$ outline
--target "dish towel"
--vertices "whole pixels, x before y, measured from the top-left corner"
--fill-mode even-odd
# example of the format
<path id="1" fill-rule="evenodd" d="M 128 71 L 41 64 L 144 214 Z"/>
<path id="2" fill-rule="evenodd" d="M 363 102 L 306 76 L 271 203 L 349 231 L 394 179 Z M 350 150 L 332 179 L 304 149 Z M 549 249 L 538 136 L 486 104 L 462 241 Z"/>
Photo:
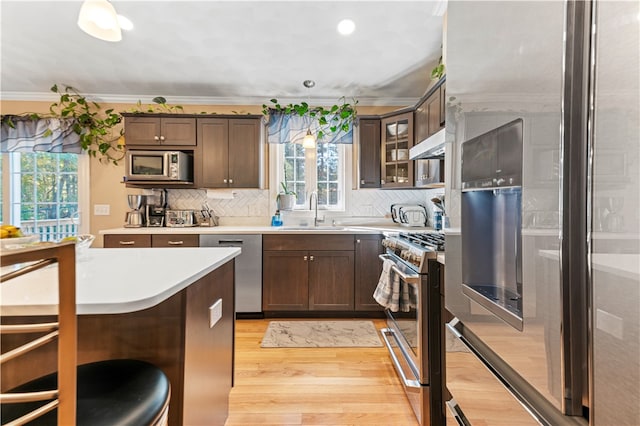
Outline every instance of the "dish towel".
<path id="1" fill-rule="evenodd" d="M 373 295 L 374 299 L 382 306 L 393 312 L 409 312 L 412 305 L 409 293 L 408 284 L 402 283 L 399 276 L 392 270 L 392 266 L 395 265 L 394 261 L 389 259 L 383 259 L 383 269 L 377 286 Z"/>

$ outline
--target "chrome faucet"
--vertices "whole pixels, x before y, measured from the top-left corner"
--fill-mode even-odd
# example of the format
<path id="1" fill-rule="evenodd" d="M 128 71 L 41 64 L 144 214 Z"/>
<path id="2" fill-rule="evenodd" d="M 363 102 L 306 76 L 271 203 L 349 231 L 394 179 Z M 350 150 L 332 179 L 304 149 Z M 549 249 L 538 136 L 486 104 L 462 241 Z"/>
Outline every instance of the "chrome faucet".
<path id="1" fill-rule="evenodd" d="M 314 227 L 318 227 L 318 223 L 323 223 L 325 219 L 319 219 L 318 216 L 318 195 L 316 191 L 312 191 L 310 195 L 309 204 L 309 210 L 314 209 Z M 315 205 L 313 202 L 314 198 L 315 200 Z"/>

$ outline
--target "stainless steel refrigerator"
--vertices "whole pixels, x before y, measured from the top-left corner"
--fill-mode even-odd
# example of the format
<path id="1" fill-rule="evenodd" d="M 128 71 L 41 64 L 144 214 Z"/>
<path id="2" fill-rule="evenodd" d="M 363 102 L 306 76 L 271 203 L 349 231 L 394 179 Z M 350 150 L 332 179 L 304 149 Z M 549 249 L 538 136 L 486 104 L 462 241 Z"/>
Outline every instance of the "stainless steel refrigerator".
<path id="1" fill-rule="evenodd" d="M 464 349 L 446 352 L 446 383 L 452 415 L 459 423 L 526 424 L 640 425 L 640 1 L 453 1 L 448 4 L 445 44 L 447 77 L 446 122 L 446 193 L 450 228 L 446 230 L 445 306 L 450 315 L 446 333 Z M 483 397 L 483 386 L 499 385 L 505 398 Z M 505 421 L 505 406 L 516 403 Z M 487 368 L 467 368 L 472 362 Z M 478 378 L 469 377 L 469 371 L 478 372 Z"/>

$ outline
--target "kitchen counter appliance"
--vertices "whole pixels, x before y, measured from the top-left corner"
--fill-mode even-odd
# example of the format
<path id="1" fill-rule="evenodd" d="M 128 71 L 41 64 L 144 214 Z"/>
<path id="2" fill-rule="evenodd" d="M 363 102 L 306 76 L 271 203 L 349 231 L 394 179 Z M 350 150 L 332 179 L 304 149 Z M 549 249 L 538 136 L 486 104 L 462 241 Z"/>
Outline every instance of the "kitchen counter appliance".
<path id="1" fill-rule="evenodd" d="M 426 227 L 428 220 L 426 209 L 422 204 L 392 204 L 390 208 L 392 220 L 396 223 L 400 223 L 404 226 L 413 227 Z"/>
<path id="2" fill-rule="evenodd" d="M 236 318 L 262 318 L 262 234 L 211 234 L 207 235 L 200 235 L 200 247 L 241 247 L 241 254 L 235 258 L 235 306 Z"/>
<path id="3" fill-rule="evenodd" d="M 193 155 L 190 153 L 179 151 L 147 150 L 127 150 L 125 158 L 126 162 L 125 168 L 126 172 L 125 180 L 129 182 L 150 183 L 164 183 L 169 182 L 191 184 L 194 178 L 193 173 Z"/>
<path id="4" fill-rule="evenodd" d="M 443 297 L 442 286 L 439 282 L 441 265 L 436 261 L 437 251 L 444 251 L 444 234 L 432 232 L 419 233 L 404 232 L 387 236 L 382 243 L 386 252 L 380 256 L 393 262 L 392 270 L 399 278 L 400 292 L 408 292 L 412 301 L 407 312 L 394 312 L 386 308 L 387 327 L 381 330 L 384 341 L 397 372 L 403 384 L 405 392 L 420 425 L 440 426 L 445 424 L 443 392 L 443 354 L 444 346 L 442 322 Z"/>
<path id="5" fill-rule="evenodd" d="M 196 216 L 194 210 L 166 210 L 165 217 L 165 222 L 167 227 L 189 227 L 198 226 Z"/>

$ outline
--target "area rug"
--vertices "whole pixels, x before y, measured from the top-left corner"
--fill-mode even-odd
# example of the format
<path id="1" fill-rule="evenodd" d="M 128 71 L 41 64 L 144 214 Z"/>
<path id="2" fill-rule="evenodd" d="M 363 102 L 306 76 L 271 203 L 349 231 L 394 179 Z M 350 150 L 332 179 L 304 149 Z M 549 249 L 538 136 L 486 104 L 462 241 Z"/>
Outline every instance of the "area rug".
<path id="1" fill-rule="evenodd" d="M 334 347 L 382 347 L 382 342 L 372 321 L 355 321 L 347 320 L 345 321 L 271 321 L 266 331 L 261 344 L 263 348 L 307 347 L 311 348 Z"/>

